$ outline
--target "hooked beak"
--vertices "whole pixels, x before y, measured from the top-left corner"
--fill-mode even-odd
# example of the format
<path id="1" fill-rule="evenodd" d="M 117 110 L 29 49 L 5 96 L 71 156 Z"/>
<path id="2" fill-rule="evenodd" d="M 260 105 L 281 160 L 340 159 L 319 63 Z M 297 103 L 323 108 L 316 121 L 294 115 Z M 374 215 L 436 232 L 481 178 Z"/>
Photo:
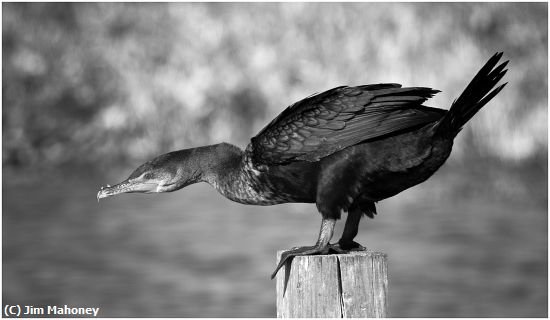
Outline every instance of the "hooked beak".
<path id="1" fill-rule="evenodd" d="M 144 193 L 155 192 L 158 186 L 158 183 L 146 183 L 135 181 L 126 180 L 122 182 L 113 186 L 107 185 L 106 187 L 102 187 L 97 194 L 98 203 L 100 199 L 105 198 L 124 193 L 128 193 L 139 192 Z"/>

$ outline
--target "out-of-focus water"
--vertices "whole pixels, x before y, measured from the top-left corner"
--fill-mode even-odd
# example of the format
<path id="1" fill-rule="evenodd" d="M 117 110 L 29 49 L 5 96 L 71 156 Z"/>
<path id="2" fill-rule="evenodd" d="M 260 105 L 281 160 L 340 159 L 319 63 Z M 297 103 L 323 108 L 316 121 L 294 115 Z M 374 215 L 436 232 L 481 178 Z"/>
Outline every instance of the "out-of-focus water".
<path id="1" fill-rule="evenodd" d="M 125 195 L 97 203 L 95 195 L 99 185 L 116 182 L 111 178 L 66 172 L 35 178 L 6 171 L 3 180 L 3 304 L 62 305 L 101 307 L 100 315 L 106 317 L 126 316 L 233 317 L 275 317 L 275 282 L 268 278 L 275 266 L 275 251 L 293 246 L 313 244 L 318 233 L 320 218 L 313 205 L 302 204 L 267 207 L 245 206 L 228 201 L 206 184 L 194 185 L 175 193 L 160 195 Z M 362 220 L 358 241 L 372 249 L 386 252 L 389 256 L 389 312 L 393 317 L 422 317 L 547 316 L 547 183 L 534 179 L 518 179 L 519 173 L 499 171 L 488 180 L 461 173 L 460 168 L 444 168 L 427 182 L 379 204 L 377 218 Z M 335 237 L 339 236 L 343 227 L 339 224 Z M 535 178 L 544 173 L 533 172 Z"/>

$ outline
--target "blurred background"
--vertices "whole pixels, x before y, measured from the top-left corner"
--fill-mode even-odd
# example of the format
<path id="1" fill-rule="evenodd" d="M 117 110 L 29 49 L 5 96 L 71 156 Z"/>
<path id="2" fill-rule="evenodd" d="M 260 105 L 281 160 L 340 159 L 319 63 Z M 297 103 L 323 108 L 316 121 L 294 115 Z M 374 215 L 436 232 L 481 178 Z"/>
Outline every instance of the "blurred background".
<path id="1" fill-rule="evenodd" d="M 426 105 L 447 109 L 487 59 L 498 50 L 511 60 L 505 80 L 510 84 L 468 124 L 455 141 L 454 151 L 447 163 L 428 181 L 378 204 L 378 217 L 362 221 L 358 242 L 389 255 L 389 312 L 392 317 L 547 317 L 547 201 L 548 11 L 546 3 L 341 3 L 245 3 L 126 4 L 120 3 L 2 3 L 2 209 L 3 304 L 98 306 L 103 317 L 275 317 L 275 282 L 270 280 L 277 250 L 314 243 L 321 220 L 312 204 L 289 204 L 270 207 L 243 206 L 226 200 L 207 184 L 198 184 L 168 195 L 125 195 L 97 203 L 96 194 L 100 186 L 119 182 L 140 164 L 164 152 L 226 141 L 245 148 L 250 138 L 287 106 L 311 94 L 342 85 L 394 82 L 443 90 Z"/>

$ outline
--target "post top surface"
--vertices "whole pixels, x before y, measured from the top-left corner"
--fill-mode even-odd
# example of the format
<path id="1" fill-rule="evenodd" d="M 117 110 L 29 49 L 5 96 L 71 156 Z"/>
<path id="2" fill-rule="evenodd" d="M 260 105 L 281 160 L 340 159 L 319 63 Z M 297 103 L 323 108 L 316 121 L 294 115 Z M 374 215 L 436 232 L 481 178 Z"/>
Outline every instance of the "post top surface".
<path id="1" fill-rule="evenodd" d="M 363 256 L 367 257 L 371 256 L 387 258 L 387 254 L 383 252 L 378 251 L 374 251 L 367 249 L 368 250 L 358 251 L 350 251 L 349 253 L 343 254 L 329 254 L 321 255 L 299 256 L 294 257 L 296 258 L 305 257 L 309 257 L 313 258 L 317 257 L 321 258 L 322 257 L 336 257 L 357 256 Z M 280 250 L 278 251 L 277 252 L 277 257 L 280 257 L 283 252 L 288 251 L 286 250 Z"/>

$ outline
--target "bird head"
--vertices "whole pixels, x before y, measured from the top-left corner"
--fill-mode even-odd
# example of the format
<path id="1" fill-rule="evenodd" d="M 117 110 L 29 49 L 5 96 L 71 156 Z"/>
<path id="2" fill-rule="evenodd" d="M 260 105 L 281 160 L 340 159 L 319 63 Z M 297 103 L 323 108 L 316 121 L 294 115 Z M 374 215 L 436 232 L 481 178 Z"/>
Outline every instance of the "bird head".
<path id="1" fill-rule="evenodd" d="M 193 149 L 187 149 L 164 154 L 143 164 L 133 171 L 127 179 L 119 183 L 112 186 L 101 187 L 97 195 L 97 200 L 124 193 L 157 193 L 174 191 L 182 188 L 192 183 L 198 182 L 200 178 L 200 162 L 193 158 Z"/>

